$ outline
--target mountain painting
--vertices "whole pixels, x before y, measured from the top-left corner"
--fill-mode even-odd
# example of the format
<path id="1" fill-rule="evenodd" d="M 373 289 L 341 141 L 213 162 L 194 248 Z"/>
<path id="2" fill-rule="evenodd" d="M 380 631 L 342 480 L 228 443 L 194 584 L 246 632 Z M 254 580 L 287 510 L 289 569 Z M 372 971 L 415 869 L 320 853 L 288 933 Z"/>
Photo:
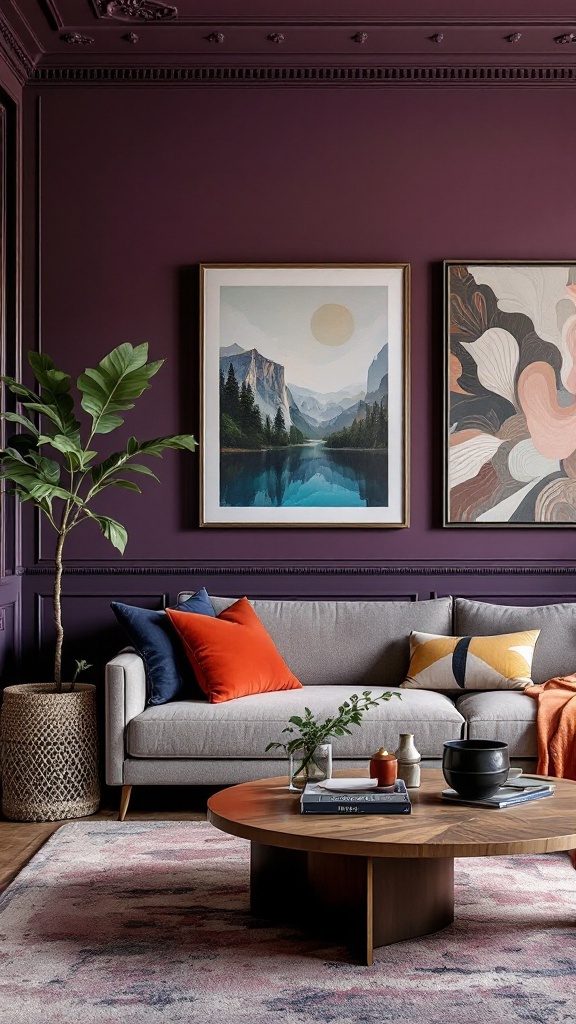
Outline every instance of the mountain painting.
<path id="1" fill-rule="evenodd" d="M 202 267 L 203 338 L 203 520 L 204 525 L 405 525 L 405 408 L 406 369 L 405 302 L 407 267 Z"/>

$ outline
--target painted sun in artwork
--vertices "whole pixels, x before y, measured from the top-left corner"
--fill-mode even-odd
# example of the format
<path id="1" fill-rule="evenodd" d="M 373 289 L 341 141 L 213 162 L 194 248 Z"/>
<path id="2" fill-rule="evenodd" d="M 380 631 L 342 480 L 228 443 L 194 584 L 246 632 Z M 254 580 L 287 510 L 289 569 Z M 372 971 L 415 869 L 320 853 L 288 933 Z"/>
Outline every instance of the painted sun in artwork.
<path id="1" fill-rule="evenodd" d="M 340 346 L 350 340 L 355 328 L 354 318 L 348 307 L 337 303 L 327 303 L 317 308 L 311 317 L 310 326 L 314 338 L 323 345 L 332 346 Z"/>

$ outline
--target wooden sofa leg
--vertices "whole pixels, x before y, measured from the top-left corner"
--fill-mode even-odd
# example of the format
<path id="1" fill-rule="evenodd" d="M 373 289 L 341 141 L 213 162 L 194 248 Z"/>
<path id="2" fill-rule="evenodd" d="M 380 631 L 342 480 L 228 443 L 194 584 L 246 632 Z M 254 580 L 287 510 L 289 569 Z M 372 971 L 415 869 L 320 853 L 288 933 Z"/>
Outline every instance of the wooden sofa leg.
<path id="1" fill-rule="evenodd" d="M 132 786 L 131 785 L 122 786 L 118 821 L 124 821 L 127 812 L 132 790 Z"/>

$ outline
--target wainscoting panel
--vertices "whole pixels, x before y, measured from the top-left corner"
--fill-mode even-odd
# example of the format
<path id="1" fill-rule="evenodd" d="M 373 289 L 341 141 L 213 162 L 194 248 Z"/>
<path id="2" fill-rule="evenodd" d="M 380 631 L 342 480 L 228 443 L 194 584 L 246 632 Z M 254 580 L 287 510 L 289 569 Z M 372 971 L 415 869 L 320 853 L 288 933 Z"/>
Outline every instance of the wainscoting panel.
<path id="1" fill-rule="evenodd" d="M 20 600 L 20 589 L 21 581 L 20 577 L 8 576 L 0 580 L 0 685 L 3 686 L 17 679 L 19 642 Z"/>
<path id="2" fill-rule="evenodd" d="M 119 626 L 110 607 L 110 602 L 116 600 L 142 607 L 160 610 L 170 603 L 168 592 L 155 589 L 151 591 L 149 579 L 146 589 L 136 590 L 129 584 L 125 590 L 110 590 L 110 579 L 98 581 L 106 584 L 105 590 L 99 587 L 96 591 L 83 581 L 77 581 L 71 586 L 65 581 L 62 599 L 62 616 L 65 633 L 63 664 L 65 677 L 70 678 L 76 659 L 88 661 L 93 667 L 82 676 L 83 681 L 95 682 L 102 677 L 103 668 L 107 660 L 128 644 L 128 640 Z M 52 661 L 55 637 L 53 622 L 52 594 L 47 580 L 46 585 L 34 592 L 33 636 L 28 629 L 26 649 L 26 667 L 34 677 L 52 678 Z"/>

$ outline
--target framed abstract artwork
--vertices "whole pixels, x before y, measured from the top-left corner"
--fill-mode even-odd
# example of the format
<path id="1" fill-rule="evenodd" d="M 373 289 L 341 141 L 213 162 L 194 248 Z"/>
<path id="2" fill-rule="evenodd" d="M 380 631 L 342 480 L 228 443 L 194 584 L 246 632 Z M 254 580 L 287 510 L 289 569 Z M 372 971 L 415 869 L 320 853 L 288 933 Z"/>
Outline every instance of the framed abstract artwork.
<path id="1" fill-rule="evenodd" d="M 576 524 L 576 263 L 557 261 L 464 262 L 445 261 L 445 526 L 566 526 Z"/>
<path id="2" fill-rule="evenodd" d="M 407 437 L 409 266 L 404 264 L 377 265 L 201 265 L 201 525 L 256 527 L 402 527 L 408 523 Z"/>

